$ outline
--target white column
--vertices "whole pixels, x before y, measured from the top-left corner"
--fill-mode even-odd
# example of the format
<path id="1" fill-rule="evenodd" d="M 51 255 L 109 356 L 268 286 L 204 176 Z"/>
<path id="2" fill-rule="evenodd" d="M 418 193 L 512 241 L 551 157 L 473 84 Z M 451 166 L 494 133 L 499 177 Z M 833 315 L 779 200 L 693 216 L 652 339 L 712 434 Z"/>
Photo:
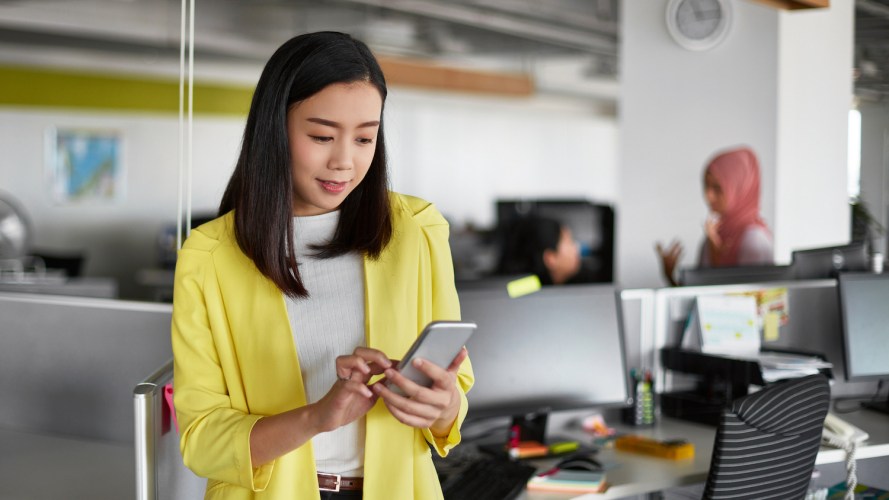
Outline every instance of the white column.
<path id="1" fill-rule="evenodd" d="M 850 236 L 850 213 L 847 187 L 848 169 L 848 113 L 852 106 L 852 86 L 854 2 L 850 0 L 833 0 L 830 8 L 779 13 L 778 122 L 774 233 L 776 257 L 780 260 L 789 260 L 792 249 L 816 247 L 848 243 Z"/>

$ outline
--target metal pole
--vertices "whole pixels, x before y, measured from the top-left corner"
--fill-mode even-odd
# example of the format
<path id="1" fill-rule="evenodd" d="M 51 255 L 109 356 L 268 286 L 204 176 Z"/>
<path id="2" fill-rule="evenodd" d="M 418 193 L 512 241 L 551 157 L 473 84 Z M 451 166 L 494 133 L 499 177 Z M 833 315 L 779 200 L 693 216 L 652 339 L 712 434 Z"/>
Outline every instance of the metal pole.
<path id="1" fill-rule="evenodd" d="M 139 383 L 134 390 L 135 453 L 136 479 L 136 500 L 156 500 L 157 493 L 156 460 L 154 436 L 155 432 L 155 396 L 158 386 L 150 383 Z"/>

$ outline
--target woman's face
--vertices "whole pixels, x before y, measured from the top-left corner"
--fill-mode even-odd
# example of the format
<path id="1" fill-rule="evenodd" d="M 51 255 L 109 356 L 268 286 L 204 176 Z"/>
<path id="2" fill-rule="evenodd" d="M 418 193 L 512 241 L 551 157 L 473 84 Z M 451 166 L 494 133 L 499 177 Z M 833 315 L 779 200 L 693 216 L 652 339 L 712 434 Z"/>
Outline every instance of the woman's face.
<path id="1" fill-rule="evenodd" d="M 287 124 L 290 150 L 293 185 L 293 215 L 298 216 L 318 215 L 336 210 L 350 193 L 361 183 L 369 169 L 375 150 L 382 109 L 382 98 L 376 87 L 366 82 L 331 84 L 309 98 L 292 106 L 288 111 Z"/>
<path id="2" fill-rule="evenodd" d="M 555 282 L 557 277 L 563 277 L 557 282 L 562 282 L 575 274 L 579 271 L 581 263 L 580 258 L 580 249 L 569 228 L 563 227 L 560 233 L 560 238 L 550 263 L 550 273 L 553 277 Z"/>
<path id="3" fill-rule="evenodd" d="M 704 181 L 704 193 L 709 209 L 714 213 L 721 215 L 725 214 L 726 206 L 726 199 L 722 187 L 717 181 L 713 174 L 706 171 Z"/>

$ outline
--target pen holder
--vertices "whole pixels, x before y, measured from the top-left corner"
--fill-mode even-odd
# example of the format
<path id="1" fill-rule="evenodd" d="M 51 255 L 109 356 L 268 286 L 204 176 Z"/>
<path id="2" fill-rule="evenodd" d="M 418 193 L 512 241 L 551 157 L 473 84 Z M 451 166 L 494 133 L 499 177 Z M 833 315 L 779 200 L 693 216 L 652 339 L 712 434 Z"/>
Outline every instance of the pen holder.
<path id="1" fill-rule="evenodd" d="M 655 397 L 650 376 L 638 379 L 634 379 L 632 387 L 632 405 L 624 409 L 624 421 L 630 425 L 641 426 L 653 425 L 655 422 Z"/>

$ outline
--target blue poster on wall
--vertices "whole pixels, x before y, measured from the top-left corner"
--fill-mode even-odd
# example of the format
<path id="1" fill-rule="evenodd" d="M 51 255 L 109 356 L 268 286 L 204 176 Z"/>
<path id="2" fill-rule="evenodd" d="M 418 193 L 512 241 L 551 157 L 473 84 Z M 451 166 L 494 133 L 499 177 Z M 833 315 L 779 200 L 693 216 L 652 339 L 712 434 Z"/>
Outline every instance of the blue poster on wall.
<path id="1" fill-rule="evenodd" d="M 119 132 L 111 130 L 66 129 L 58 128 L 51 131 L 48 135 L 49 172 L 53 199 L 59 203 L 100 202 L 114 202 L 123 198 L 125 188 L 123 168 L 121 162 L 121 140 Z"/>

